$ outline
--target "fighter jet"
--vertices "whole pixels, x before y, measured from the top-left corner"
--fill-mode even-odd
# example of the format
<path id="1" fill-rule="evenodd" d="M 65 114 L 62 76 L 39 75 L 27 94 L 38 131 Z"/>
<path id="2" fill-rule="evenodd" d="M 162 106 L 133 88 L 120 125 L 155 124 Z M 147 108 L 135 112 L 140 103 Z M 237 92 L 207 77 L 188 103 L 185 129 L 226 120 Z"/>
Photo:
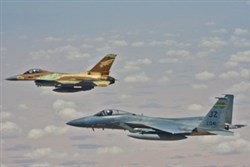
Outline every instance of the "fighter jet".
<path id="1" fill-rule="evenodd" d="M 72 74 L 66 73 L 52 72 L 40 69 L 31 69 L 22 74 L 17 75 L 12 77 L 6 78 L 6 80 L 13 81 L 34 81 L 37 86 L 49 86 L 56 87 L 52 90 L 58 92 L 72 92 L 85 91 L 90 90 L 97 86 L 98 87 L 105 87 L 107 86 L 115 83 L 115 78 L 109 76 L 109 72 L 112 65 L 117 55 L 113 54 L 108 54 L 97 63 L 93 68 L 86 72 L 74 73 L 70 73 Z"/>
<path id="2" fill-rule="evenodd" d="M 73 120 L 66 124 L 77 127 L 92 128 L 94 132 L 94 128 L 109 129 L 114 129 L 127 130 L 130 132 L 127 136 L 138 139 L 153 140 L 182 140 L 187 138 L 187 136 L 214 135 L 233 135 L 233 132 L 228 130 L 244 127 L 246 125 L 232 125 L 232 121 L 233 105 L 234 96 L 228 94 L 223 97 L 219 97 L 217 101 L 209 112 L 205 116 L 195 117 L 173 118 L 167 118 L 151 117 L 140 115 L 135 114 L 124 111 L 113 109 L 108 109 L 101 111 L 94 115 L 85 117 L 79 119 Z"/>

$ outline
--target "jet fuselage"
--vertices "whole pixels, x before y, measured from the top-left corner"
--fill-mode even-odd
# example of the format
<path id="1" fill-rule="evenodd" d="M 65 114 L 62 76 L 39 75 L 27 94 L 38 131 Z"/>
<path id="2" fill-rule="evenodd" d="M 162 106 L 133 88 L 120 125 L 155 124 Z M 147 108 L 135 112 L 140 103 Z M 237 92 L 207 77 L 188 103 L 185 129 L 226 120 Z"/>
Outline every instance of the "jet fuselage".
<path id="1" fill-rule="evenodd" d="M 115 83 L 115 78 L 109 76 L 109 71 L 115 59 L 116 55 L 110 54 L 106 56 L 101 60 L 90 70 L 86 72 L 74 73 L 64 73 L 52 72 L 40 69 L 31 69 L 24 73 L 12 77 L 6 78 L 6 80 L 15 81 L 35 81 L 36 86 L 51 86 L 55 87 L 54 91 L 59 92 L 76 92 L 81 91 L 90 90 L 97 86 L 98 87 L 105 87 L 107 86 Z"/>
<path id="2" fill-rule="evenodd" d="M 130 132 L 127 136 L 139 139 L 154 140 L 180 140 L 185 139 L 189 136 L 212 135 L 223 135 L 230 136 L 234 133 L 229 129 L 236 129 L 246 126 L 244 125 L 231 125 L 232 121 L 233 103 L 234 96 L 226 93 L 225 97 L 219 97 L 217 101 L 211 109 L 205 116 L 195 117 L 169 118 L 149 117 L 150 116 L 139 115 L 131 113 L 124 111 L 113 109 L 109 109 L 103 110 L 92 116 L 89 116 L 78 119 L 73 120 L 67 123 L 69 125 L 78 127 L 91 128 L 94 130 L 95 128 L 108 129 L 118 129 L 127 130 Z"/>
<path id="3" fill-rule="evenodd" d="M 141 115 L 134 114 L 117 110 L 111 110 L 113 111 L 117 111 L 123 114 L 111 115 L 102 116 L 100 113 L 93 116 L 89 116 L 74 120 L 67 123 L 69 125 L 78 127 L 91 128 L 94 130 L 95 128 L 100 129 L 112 129 L 127 130 L 132 133 L 127 136 L 139 139 L 152 140 L 181 140 L 187 138 L 183 135 L 205 135 L 209 133 L 200 133 L 198 134 L 195 130 L 195 126 L 196 128 L 204 117 L 197 117 L 175 118 L 166 118 L 152 117 Z M 149 126 L 144 125 L 147 124 L 153 124 L 156 122 L 159 124 L 174 124 L 179 123 L 183 125 L 183 130 L 186 130 L 190 132 L 183 132 L 183 134 L 176 134 L 176 135 L 168 133 L 156 131 Z"/>

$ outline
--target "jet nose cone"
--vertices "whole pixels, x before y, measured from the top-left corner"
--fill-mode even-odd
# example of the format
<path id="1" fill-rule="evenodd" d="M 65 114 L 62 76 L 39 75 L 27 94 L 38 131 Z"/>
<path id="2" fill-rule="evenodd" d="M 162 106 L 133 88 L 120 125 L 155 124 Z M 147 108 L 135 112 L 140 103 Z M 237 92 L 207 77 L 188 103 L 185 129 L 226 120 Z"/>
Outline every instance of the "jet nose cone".
<path id="1" fill-rule="evenodd" d="M 72 126 L 77 126 L 78 124 L 78 122 L 74 120 L 68 122 L 65 124 Z"/>
<path id="2" fill-rule="evenodd" d="M 13 81 L 18 80 L 17 77 L 18 76 L 14 76 L 6 78 L 6 80 Z"/>
<path id="3" fill-rule="evenodd" d="M 68 122 L 65 124 L 72 126 L 80 127 L 84 127 L 85 123 L 84 118 L 79 118 L 81 119 L 76 119 Z"/>
<path id="4" fill-rule="evenodd" d="M 77 119 L 67 122 L 66 124 L 71 126 L 82 127 L 89 127 L 91 123 L 88 117 L 84 117 L 84 118 Z"/>

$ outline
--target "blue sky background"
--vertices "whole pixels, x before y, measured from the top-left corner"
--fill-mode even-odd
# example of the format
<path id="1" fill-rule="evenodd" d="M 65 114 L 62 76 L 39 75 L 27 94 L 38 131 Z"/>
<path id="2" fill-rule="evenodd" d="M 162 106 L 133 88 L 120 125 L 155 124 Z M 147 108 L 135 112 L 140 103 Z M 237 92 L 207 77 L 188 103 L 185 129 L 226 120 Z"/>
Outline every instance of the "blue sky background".
<path id="1" fill-rule="evenodd" d="M 2 2 L 2 18 L 4 23 L 3 28 L 6 28 L 6 32 L 14 35 L 17 33 L 29 32 L 30 35 L 35 36 L 49 35 L 60 36 L 72 35 L 74 32 L 76 35 L 83 34 L 87 34 L 94 35 L 114 31 L 129 31 L 153 29 L 157 30 L 161 32 L 165 30 L 181 32 L 189 32 L 188 34 L 196 35 L 194 33 L 190 33 L 191 30 L 200 28 L 199 32 L 204 32 L 204 28 L 201 28 L 204 22 L 211 20 L 217 23 L 223 23 L 223 26 L 232 29 L 242 26 L 246 27 L 249 23 L 243 18 L 247 18 L 249 14 L 249 8 L 244 1 L 223 3 L 223 1 L 201 2 L 199 3 L 190 1 L 185 3 L 181 2 L 142 2 L 109 2 L 82 2 L 77 1 L 57 2 L 58 1 L 50 2 L 11 2 Z M 232 20 L 236 24 L 231 24 Z"/>
<path id="2" fill-rule="evenodd" d="M 214 136 L 198 137 L 190 137 L 186 140 L 170 142 L 145 141 L 132 139 L 126 136 L 128 132 L 111 130 L 93 130 L 70 127 L 65 125 L 67 121 L 95 113 L 106 108 L 114 108 L 145 115 L 167 117 L 196 116 L 205 115 L 209 110 L 215 101 L 214 97 L 227 93 L 235 94 L 234 118 L 232 122 L 250 125 L 250 63 L 250 4 L 246 1 L 157 1 L 140 1 L 136 2 L 126 1 L 113 2 L 83 1 L 1 1 L 1 101 L 1 167 L 29 166 L 34 167 L 92 166 L 97 167 L 109 166 L 138 167 L 152 166 L 167 167 L 187 167 L 191 166 L 212 167 L 236 166 L 245 167 L 250 165 L 250 131 L 249 126 L 235 131 L 235 135 L 231 137 Z M 38 88 L 31 82 L 8 82 L 3 79 L 18 73 L 22 73 L 31 68 L 39 68 L 61 72 L 77 72 L 86 70 L 92 67 L 100 58 L 109 53 L 114 53 L 118 55 L 110 74 L 120 81 L 106 88 L 97 88 L 91 91 L 72 94 L 61 94 L 53 92 L 50 88 Z"/>

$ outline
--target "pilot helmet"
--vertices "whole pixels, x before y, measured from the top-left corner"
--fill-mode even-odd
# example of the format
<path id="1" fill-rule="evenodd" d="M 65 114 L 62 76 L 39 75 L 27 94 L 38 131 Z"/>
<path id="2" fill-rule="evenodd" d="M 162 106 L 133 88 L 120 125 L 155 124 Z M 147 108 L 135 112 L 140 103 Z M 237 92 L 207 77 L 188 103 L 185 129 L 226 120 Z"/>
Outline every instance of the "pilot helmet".
<path id="1" fill-rule="evenodd" d="M 107 111 L 107 115 L 112 115 L 112 110 L 107 110 L 106 113 Z"/>

